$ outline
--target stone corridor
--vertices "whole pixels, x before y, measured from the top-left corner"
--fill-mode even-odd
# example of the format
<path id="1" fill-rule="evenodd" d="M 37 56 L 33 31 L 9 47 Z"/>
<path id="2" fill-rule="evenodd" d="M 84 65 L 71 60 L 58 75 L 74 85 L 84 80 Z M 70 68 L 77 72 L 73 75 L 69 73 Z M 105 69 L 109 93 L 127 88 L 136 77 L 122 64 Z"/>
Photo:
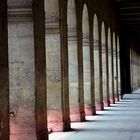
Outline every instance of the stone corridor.
<path id="1" fill-rule="evenodd" d="M 71 123 L 72 131 L 70 132 L 57 132 L 50 134 L 49 135 L 49 140 L 140 140 L 140 89 L 134 92 L 134 94 L 127 94 L 123 97 L 125 98 L 119 102 L 116 102 L 116 104 L 111 104 L 110 108 L 106 106 L 104 111 L 97 111 L 97 115 L 93 116 L 86 116 L 86 122 L 76 123 Z"/>
<path id="2" fill-rule="evenodd" d="M 136 140 L 139 134 L 139 99 L 140 93 L 137 91 L 131 95 L 126 94 L 131 93 L 140 87 L 140 49 L 139 45 L 140 35 L 140 3 L 136 0 L 44 0 L 0 0 L 0 140 L 91 140 L 114 139 L 122 140 L 120 139 Z M 124 100 L 121 99 L 124 94 Z"/>

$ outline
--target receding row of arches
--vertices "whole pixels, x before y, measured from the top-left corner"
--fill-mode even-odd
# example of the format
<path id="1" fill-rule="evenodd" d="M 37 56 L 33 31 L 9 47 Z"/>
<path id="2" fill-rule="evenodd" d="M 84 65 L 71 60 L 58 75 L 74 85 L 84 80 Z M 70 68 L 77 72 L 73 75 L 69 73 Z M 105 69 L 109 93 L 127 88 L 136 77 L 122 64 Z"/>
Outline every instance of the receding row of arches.
<path id="1" fill-rule="evenodd" d="M 118 36 L 113 32 L 112 34 L 110 28 L 107 29 L 107 35 L 106 33 L 105 24 L 106 23 L 102 22 L 101 29 L 101 44 L 99 44 L 99 29 L 98 18 L 96 14 L 94 15 L 93 22 L 93 31 L 94 32 L 90 31 L 89 22 L 89 17 L 88 10 L 86 4 L 85 4 L 83 8 L 82 27 L 82 34 L 83 34 L 82 38 L 83 72 L 83 76 L 84 98 L 84 110 L 86 115 L 91 115 L 95 114 L 95 110 L 102 109 L 101 103 L 105 103 L 110 104 L 110 99 L 112 99 L 112 103 L 115 103 L 115 98 L 119 98 L 118 90 L 120 90 L 120 84 L 119 51 L 119 36 Z M 69 85 L 70 103 L 70 107 L 71 121 L 80 121 L 79 115 L 78 115 L 80 111 L 78 103 L 79 96 L 78 89 L 78 52 L 77 43 L 76 10 L 74 0 L 69 0 L 68 3 L 68 12 L 67 16 L 68 30 L 68 47 L 69 55 L 68 53 L 69 63 Z M 90 36 L 93 32 L 93 44 L 91 44 L 90 40 Z M 92 66 L 91 61 L 93 61 L 93 65 Z M 92 84 L 94 85 L 94 89 L 91 88 L 93 88 Z M 90 47 L 93 45 L 93 48 Z M 92 80 L 94 80 L 93 84 Z M 110 35 L 113 34 L 112 36 Z M 112 38 L 112 43 L 111 41 Z"/>
<path id="2" fill-rule="evenodd" d="M 110 102 L 115 103 L 115 99 L 119 100 L 120 82 L 120 69 L 119 64 L 120 66 L 119 53 L 119 36 L 115 34 L 115 32 L 112 33 L 110 28 L 108 27 L 106 35 L 105 23 L 102 21 L 101 30 L 101 45 L 99 38 L 99 29 L 98 18 L 96 14 L 94 14 L 93 23 L 93 31 L 90 31 L 89 17 L 88 10 L 86 3 L 83 7 L 82 28 L 82 44 L 83 66 L 83 74 L 84 102 L 84 110 L 86 115 L 92 115 L 96 114 L 95 110 L 103 109 L 102 104 L 110 105 Z M 69 84 L 70 106 L 70 115 L 71 121 L 80 121 L 80 105 L 79 101 L 78 80 L 78 55 L 77 36 L 76 9 L 74 0 L 69 0 L 68 3 L 67 23 L 68 27 L 68 50 L 69 80 Z M 90 36 L 93 32 L 93 45 L 90 41 Z"/>
<path id="3" fill-rule="evenodd" d="M 23 135 L 28 134 L 25 136 L 20 136 L 24 139 L 33 135 L 33 139 L 36 139 L 36 128 L 38 132 L 43 132 L 46 127 L 42 119 L 44 119 L 45 113 L 40 111 L 40 108 L 44 110 L 45 103 L 41 103 L 47 101 L 47 125 L 50 131 L 55 131 L 70 130 L 70 121 L 85 121 L 85 115 L 95 115 L 97 110 L 103 110 L 105 105 L 110 105 L 110 102 L 115 103 L 115 99 L 119 100 L 120 80 L 119 38 L 118 34 L 112 31 L 112 28 L 107 26 L 103 20 L 100 26 L 99 21 L 98 13 L 94 14 L 92 21 L 93 24 L 90 24 L 91 18 L 89 14 L 89 9 L 85 3 L 83 7 L 81 21 L 78 21 L 77 8 L 74 0 L 68 0 L 67 7 L 67 16 L 65 18 L 60 19 L 60 11 L 62 12 L 60 0 L 45 0 L 45 41 L 46 55 L 45 54 L 46 62 L 46 69 L 41 65 L 38 64 L 45 62 L 43 58 L 39 62 L 35 59 L 37 53 L 34 47 L 35 39 L 41 40 L 39 46 L 43 45 L 42 41 L 44 38 L 34 34 L 34 20 L 30 17 L 23 18 L 22 16 L 17 19 L 12 20 L 11 14 L 8 18 L 8 40 L 9 48 L 10 90 L 10 97 L 9 102 L 10 108 L 10 112 L 14 112 L 14 115 L 10 117 L 10 129 L 11 139 L 17 140 L 15 134 L 19 136 L 21 131 Z M 37 86 L 36 77 L 41 79 L 39 84 L 41 91 L 38 95 L 34 95 Z M 36 62 L 42 70 L 46 70 L 46 75 L 41 73 L 39 68 L 38 71 L 43 75 L 37 75 L 35 66 Z M 47 97 L 42 95 L 45 89 L 42 85 L 43 81 L 46 85 Z M 43 52 L 40 47 L 37 51 L 42 54 Z M 27 9 L 30 15 L 32 11 L 31 9 Z M 46 76 L 46 84 L 42 79 Z M 64 23 L 63 19 L 67 20 Z M 36 108 L 39 109 L 35 112 Z M 40 58 L 42 55 L 38 55 Z"/>

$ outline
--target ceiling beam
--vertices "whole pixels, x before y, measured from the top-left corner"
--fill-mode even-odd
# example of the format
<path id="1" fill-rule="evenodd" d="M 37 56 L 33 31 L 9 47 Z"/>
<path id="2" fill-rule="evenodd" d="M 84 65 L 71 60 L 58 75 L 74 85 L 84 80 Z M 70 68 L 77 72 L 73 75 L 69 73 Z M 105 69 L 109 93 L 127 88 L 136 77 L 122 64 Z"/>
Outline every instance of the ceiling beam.
<path id="1" fill-rule="evenodd" d="M 122 18 L 119 20 L 124 21 L 135 21 L 133 22 L 137 21 L 140 21 L 140 18 Z"/>
<path id="2" fill-rule="evenodd" d="M 130 25 L 135 26 L 140 25 L 140 21 L 138 22 L 122 22 L 120 23 L 126 24 L 132 26 Z"/>
<path id="3" fill-rule="evenodd" d="M 129 8 L 133 8 L 131 7 L 136 8 L 136 7 L 139 8 L 140 6 L 140 2 L 120 2 L 120 7 L 123 8 L 127 8 L 125 7 Z"/>
<path id="4" fill-rule="evenodd" d="M 123 13 L 125 12 L 120 12 L 120 16 L 133 16 L 134 17 L 139 16 L 140 18 L 140 12 L 138 13 L 131 13 L 127 12 Z"/>

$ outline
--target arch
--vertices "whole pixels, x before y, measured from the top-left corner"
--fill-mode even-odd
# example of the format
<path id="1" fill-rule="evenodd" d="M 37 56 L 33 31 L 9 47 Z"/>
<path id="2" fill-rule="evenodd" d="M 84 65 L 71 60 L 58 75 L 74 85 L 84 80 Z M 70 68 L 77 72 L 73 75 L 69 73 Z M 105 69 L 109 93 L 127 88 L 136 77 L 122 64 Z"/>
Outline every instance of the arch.
<path id="1" fill-rule="evenodd" d="M 108 31 L 108 50 L 112 51 L 111 50 L 111 30 L 109 26 Z"/>
<path id="2" fill-rule="evenodd" d="M 84 98 L 85 114 L 87 115 L 92 114 L 91 101 L 91 76 L 90 61 L 90 53 L 89 38 L 89 19 L 88 10 L 86 4 L 85 4 L 83 8 L 82 26 L 83 40 L 83 67 L 84 83 Z"/>
<path id="3" fill-rule="evenodd" d="M 67 11 L 67 16 L 68 34 L 68 57 L 69 75 L 69 94 L 70 112 L 70 117 L 71 121 L 80 121 L 80 108 L 78 100 L 79 99 L 78 88 L 78 61 L 77 38 L 77 33 L 76 16 L 76 12 L 75 1 L 73 0 L 68 0 Z"/>
<path id="4" fill-rule="evenodd" d="M 103 81 L 102 79 L 103 83 L 103 99 L 106 104 L 107 102 L 107 60 L 105 59 L 107 59 L 106 55 L 107 57 L 106 52 L 107 54 L 106 49 L 106 38 L 105 29 L 105 25 L 103 21 L 102 24 L 101 33 L 101 37 L 102 51 L 102 71 Z"/>
<path id="5" fill-rule="evenodd" d="M 100 69 L 99 62 L 99 31 L 98 18 L 96 14 L 94 14 L 93 23 L 93 38 L 94 42 L 93 46 L 94 45 L 93 49 L 94 53 L 93 51 L 94 55 L 94 80 L 95 86 L 94 90 L 95 94 L 95 102 L 96 108 L 98 111 L 98 107 L 100 106 L 98 106 L 100 103 L 100 78 L 99 67 Z"/>
<path id="6" fill-rule="evenodd" d="M 101 35 L 101 39 L 102 45 L 105 44 L 106 40 L 105 29 L 105 23 L 103 21 L 102 24 Z M 104 47 L 106 46 L 101 46 Z"/>
<path id="7" fill-rule="evenodd" d="M 71 30 L 69 31 L 75 31 L 76 32 L 77 25 L 76 24 L 76 13 L 75 0 L 68 0 L 67 7 L 67 22 L 68 28 L 69 30 L 67 31 Z"/>
<path id="8" fill-rule="evenodd" d="M 83 11 L 82 24 L 82 25 L 83 38 L 89 38 L 89 20 L 88 9 L 86 5 L 87 4 L 84 4 Z M 88 36 L 83 36 L 86 35 Z"/>
<path id="9" fill-rule="evenodd" d="M 112 73 L 113 75 L 112 70 L 112 54 L 111 41 L 111 30 L 112 29 L 108 28 L 108 62 L 109 76 L 109 95 L 111 100 L 113 98 L 112 93 L 113 93 L 112 88 Z"/>
<path id="10" fill-rule="evenodd" d="M 94 39 L 99 40 L 99 33 L 98 29 L 99 27 L 98 22 L 98 18 L 96 14 L 94 14 L 93 24 L 94 28 L 93 26 L 93 32 L 94 36 L 93 34 L 94 38 Z"/>

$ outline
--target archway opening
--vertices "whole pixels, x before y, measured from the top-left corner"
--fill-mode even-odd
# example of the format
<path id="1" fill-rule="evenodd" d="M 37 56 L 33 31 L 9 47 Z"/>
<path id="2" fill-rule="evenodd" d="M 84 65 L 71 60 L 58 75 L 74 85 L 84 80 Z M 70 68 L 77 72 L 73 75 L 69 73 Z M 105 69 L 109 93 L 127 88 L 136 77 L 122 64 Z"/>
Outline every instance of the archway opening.
<path id="1" fill-rule="evenodd" d="M 94 53 L 93 51 L 94 55 L 94 85 L 95 89 L 94 87 L 95 97 L 95 102 L 96 108 L 97 110 L 101 107 L 99 105 L 100 103 L 100 78 L 99 67 L 100 69 L 99 62 L 99 32 L 98 25 L 99 27 L 98 23 L 98 19 L 96 14 L 94 15 L 93 24 L 93 35 L 94 45 L 93 49 Z"/>
<path id="2" fill-rule="evenodd" d="M 90 115 L 92 114 L 91 99 L 91 75 L 90 60 L 90 47 L 89 40 L 90 42 L 89 37 L 89 23 L 88 10 L 86 5 L 84 5 L 83 12 L 82 26 L 83 40 L 83 67 L 84 83 L 84 99 L 85 113 L 86 115 Z"/>
<path id="3" fill-rule="evenodd" d="M 68 58 L 69 76 L 69 94 L 70 112 L 70 117 L 71 121 L 80 121 L 80 116 L 79 101 L 78 80 L 78 59 L 77 42 L 77 31 L 76 18 L 76 14 L 75 1 L 73 0 L 68 0 L 67 11 L 67 16 L 68 34 Z"/>

